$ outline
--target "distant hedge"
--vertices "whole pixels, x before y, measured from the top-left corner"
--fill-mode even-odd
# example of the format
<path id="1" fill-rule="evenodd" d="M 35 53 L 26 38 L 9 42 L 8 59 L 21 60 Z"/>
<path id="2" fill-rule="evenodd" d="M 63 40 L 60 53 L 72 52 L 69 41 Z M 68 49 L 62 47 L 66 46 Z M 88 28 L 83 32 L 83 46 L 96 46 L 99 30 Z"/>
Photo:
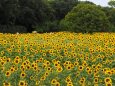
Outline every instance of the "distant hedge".
<path id="1" fill-rule="evenodd" d="M 27 32 L 27 28 L 23 27 L 25 26 L 20 26 L 16 25 L 18 26 L 5 25 L 0 25 L 0 33 L 16 33 L 17 32 L 22 33 L 26 33 Z"/>

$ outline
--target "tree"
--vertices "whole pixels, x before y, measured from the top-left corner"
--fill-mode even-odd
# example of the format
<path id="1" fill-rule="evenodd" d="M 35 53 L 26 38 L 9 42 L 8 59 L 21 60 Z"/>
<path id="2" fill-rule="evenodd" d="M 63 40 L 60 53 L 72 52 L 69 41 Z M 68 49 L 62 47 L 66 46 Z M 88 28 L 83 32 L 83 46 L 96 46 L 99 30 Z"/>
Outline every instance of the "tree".
<path id="1" fill-rule="evenodd" d="M 10 25 L 14 25 L 15 24 L 16 16 L 18 12 L 18 1 L 16 0 L 0 0 L 0 24 L 6 25 L 4 24 Z"/>
<path id="2" fill-rule="evenodd" d="M 108 18 L 109 21 L 111 25 L 110 24 L 110 29 L 108 30 L 112 31 L 115 31 L 115 8 L 106 7 L 102 7 L 102 9 L 105 13 Z"/>
<path id="3" fill-rule="evenodd" d="M 112 7 L 115 7 L 115 0 L 111 0 L 107 3 Z"/>
<path id="4" fill-rule="evenodd" d="M 23 26 L 27 27 L 29 33 L 30 32 L 35 29 L 33 27 L 46 21 L 51 19 L 52 17 L 52 11 L 48 4 L 44 2 L 46 1 L 43 0 L 19 0 L 19 14 L 18 14 L 16 23 L 20 25 L 25 25 Z"/>
<path id="5" fill-rule="evenodd" d="M 87 32 L 92 32 L 103 31 L 107 31 L 109 26 L 109 22 L 106 15 L 100 8 L 95 5 L 87 4 L 78 4 L 77 6 L 72 9 L 73 10 L 69 12 L 61 22 L 62 23 L 60 23 L 64 31 L 65 30 L 79 32 L 84 32 L 82 33 Z"/>
<path id="6" fill-rule="evenodd" d="M 35 29 L 33 27 L 37 25 L 53 19 L 53 11 L 51 7 L 49 5 L 47 1 L 48 0 L 0 0 L 0 25 L 13 26 L 13 25 L 16 26 L 14 25 L 22 26 L 26 27 L 28 32 L 33 32 L 31 31 Z"/>
<path id="7" fill-rule="evenodd" d="M 72 10 L 72 8 L 78 4 L 78 0 L 48 0 L 50 5 L 54 10 L 55 19 L 58 20 L 59 20 L 63 19 L 68 12 Z"/>
<path id="8" fill-rule="evenodd" d="M 79 1 L 79 4 L 88 4 L 97 5 L 93 3 L 94 2 L 86 1 Z"/>

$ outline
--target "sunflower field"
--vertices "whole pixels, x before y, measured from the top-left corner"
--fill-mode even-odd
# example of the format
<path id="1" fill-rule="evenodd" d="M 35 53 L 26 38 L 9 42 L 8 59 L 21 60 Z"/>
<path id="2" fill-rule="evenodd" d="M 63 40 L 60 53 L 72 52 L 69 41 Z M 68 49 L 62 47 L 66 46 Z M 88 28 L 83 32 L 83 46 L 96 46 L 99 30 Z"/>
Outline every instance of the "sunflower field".
<path id="1" fill-rule="evenodd" d="M 88 34 L 65 32 L 55 32 L 53 33 L 45 33 L 41 34 L 37 33 L 37 34 L 32 33 L 22 34 L 11 34 L 7 33 L 7 34 L 0 33 L 0 86 L 115 86 L 115 33 L 98 33 Z"/>

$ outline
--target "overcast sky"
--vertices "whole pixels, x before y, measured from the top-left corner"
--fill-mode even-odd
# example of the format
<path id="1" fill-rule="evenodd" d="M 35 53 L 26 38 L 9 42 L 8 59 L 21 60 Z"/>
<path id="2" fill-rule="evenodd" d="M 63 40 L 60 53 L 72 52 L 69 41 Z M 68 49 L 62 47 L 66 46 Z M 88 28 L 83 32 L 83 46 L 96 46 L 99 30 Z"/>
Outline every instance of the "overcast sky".
<path id="1" fill-rule="evenodd" d="M 78 0 L 81 1 L 90 1 L 96 4 L 96 5 L 107 6 L 108 6 L 108 1 L 110 0 Z"/>

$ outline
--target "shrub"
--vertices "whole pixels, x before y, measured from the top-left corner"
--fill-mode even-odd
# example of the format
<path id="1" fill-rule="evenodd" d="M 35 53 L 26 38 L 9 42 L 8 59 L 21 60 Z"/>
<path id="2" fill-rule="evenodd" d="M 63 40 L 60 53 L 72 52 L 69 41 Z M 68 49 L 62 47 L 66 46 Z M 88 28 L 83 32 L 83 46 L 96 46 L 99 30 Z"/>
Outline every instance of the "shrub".
<path id="1" fill-rule="evenodd" d="M 0 32 L 3 33 L 16 33 L 17 32 L 22 33 L 26 33 L 27 32 L 27 28 L 26 28 L 23 26 L 18 26 L 6 25 L 0 25 Z"/>
<path id="2" fill-rule="evenodd" d="M 89 32 L 98 32 L 103 31 L 101 32 L 108 31 L 109 27 L 109 23 L 108 19 L 106 15 L 100 8 L 95 5 L 87 4 L 80 4 L 78 5 L 72 9 L 73 10 L 69 12 L 61 22 L 60 24 L 62 28 L 62 30 L 70 31 L 79 32 L 84 32 L 82 33 L 86 32 L 84 33 Z"/>
<path id="3" fill-rule="evenodd" d="M 40 33 L 47 32 L 55 32 L 59 31 L 59 21 L 50 21 L 46 22 L 40 25 L 35 26 L 35 30 L 38 32 L 42 32 Z"/>

